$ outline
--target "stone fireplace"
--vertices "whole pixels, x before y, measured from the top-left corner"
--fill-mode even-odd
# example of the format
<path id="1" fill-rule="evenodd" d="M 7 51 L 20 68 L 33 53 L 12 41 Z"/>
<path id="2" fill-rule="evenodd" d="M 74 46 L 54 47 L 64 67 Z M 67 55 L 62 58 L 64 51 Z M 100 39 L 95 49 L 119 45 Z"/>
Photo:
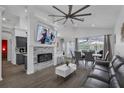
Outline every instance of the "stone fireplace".
<path id="1" fill-rule="evenodd" d="M 35 71 L 43 69 L 48 67 L 54 64 L 54 60 L 53 62 L 54 58 L 53 55 L 54 57 L 54 47 L 39 47 L 35 46 L 34 49 L 34 67 Z"/>

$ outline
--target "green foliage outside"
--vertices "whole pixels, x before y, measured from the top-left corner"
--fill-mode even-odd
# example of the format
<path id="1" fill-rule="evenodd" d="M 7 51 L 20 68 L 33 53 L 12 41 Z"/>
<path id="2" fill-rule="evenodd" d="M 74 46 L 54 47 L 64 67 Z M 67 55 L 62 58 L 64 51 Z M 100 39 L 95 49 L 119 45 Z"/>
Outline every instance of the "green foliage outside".
<path id="1" fill-rule="evenodd" d="M 79 43 L 79 48 L 80 52 L 82 50 L 95 50 L 96 51 L 103 50 L 103 44 L 92 44 L 88 42 L 86 43 L 87 42 L 83 43 Z"/>

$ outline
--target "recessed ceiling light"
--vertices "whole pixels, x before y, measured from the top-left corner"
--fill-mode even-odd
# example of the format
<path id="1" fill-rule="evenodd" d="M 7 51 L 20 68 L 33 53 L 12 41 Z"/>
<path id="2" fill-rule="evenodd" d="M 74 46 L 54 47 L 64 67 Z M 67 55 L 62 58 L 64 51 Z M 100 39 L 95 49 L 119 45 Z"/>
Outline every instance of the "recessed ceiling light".
<path id="1" fill-rule="evenodd" d="M 2 18 L 3 21 L 7 20 L 5 19 L 7 18 Z"/>
<path id="2" fill-rule="evenodd" d="M 75 22 L 74 27 L 77 27 L 79 25 L 76 23 Z"/>
<path id="3" fill-rule="evenodd" d="M 25 13 L 27 13 L 27 9 L 25 9 Z"/>
<path id="4" fill-rule="evenodd" d="M 93 27 L 95 27 L 95 24 L 90 25 Z"/>

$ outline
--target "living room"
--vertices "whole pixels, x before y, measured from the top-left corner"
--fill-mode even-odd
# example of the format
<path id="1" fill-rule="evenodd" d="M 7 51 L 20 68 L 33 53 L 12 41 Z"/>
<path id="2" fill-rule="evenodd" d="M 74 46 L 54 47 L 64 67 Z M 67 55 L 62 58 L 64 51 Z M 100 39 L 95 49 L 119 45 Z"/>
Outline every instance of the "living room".
<path id="1" fill-rule="evenodd" d="M 83 86 L 85 80 L 96 64 L 96 59 L 104 57 L 104 59 L 107 54 L 109 59 L 103 61 L 111 61 L 115 54 L 120 56 L 116 58 L 124 57 L 123 50 L 123 45 L 124 47 L 123 38 L 123 26 L 124 6 L 122 5 L 68 5 L 44 5 L 46 6 L 40 5 L 31 5 L 33 6 L 25 5 L 20 6 L 18 5 L 0 5 L 0 15 L 1 25 L 0 30 L 1 40 L 7 40 L 8 44 L 8 50 L 7 57 L 5 63 L 9 62 L 14 66 L 8 69 L 6 74 L 10 73 L 12 69 L 14 73 L 7 75 L 3 76 L 5 69 L 2 63 L 2 57 L 0 63 L 0 87 L 44 87 L 48 88 L 55 87 L 59 87 L 63 88 L 65 87 L 69 88 L 69 87 L 73 88 L 74 87 L 78 88 Z M 93 59 L 93 62 L 86 62 L 86 53 L 83 57 L 82 50 L 86 50 L 89 54 L 89 51 Z M 92 87 L 110 87 L 102 77 L 102 81 L 105 81 L 106 86 L 89 86 Z M 62 19 L 57 16 L 63 16 L 64 12 L 66 15 Z M 85 18 L 74 17 L 78 15 L 78 16 L 82 16 Z M 79 53 L 79 55 L 76 58 L 76 53 Z M 0 47 L 4 51 L 5 51 L 4 47 Z M 97 53 L 102 50 L 102 54 Z M 0 50 L 0 56 L 2 56 L 2 52 Z M 120 87 L 124 87 L 122 83 Z M 32 83 L 26 83 L 30 81 Z M 44 38 L 45 34 L 47 37 Z M 91 54 L 92 50 L 94 52 Z M 17 72 L 13 70 L 18 70 Z M 81 53 L 81 57 L 79 56 Z M 14 82 L 14 84 L 10 83 Z M 109 55 L 108 51 L 109 49 Z M 96 76 L 99 79 L 100 78 Z"/>

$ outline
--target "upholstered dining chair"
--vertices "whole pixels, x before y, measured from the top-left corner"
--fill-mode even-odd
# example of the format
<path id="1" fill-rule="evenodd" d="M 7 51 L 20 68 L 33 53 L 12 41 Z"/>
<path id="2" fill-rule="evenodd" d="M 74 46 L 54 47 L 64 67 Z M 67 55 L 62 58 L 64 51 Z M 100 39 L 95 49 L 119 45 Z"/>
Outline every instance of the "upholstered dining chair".
<path id="1" fill-rule="evenodd" d="M 104 64 L 107 60 L 108 62 L 109 52 L 108 50 L 105 55 L 105 57 L 104 57 L 100 60 L 95 60 L 95 64 L 100 65 L 104 65 Z"/>
<path id="2" fill-rule="evenodd" d="M 79 65 L 79 61 L 83 61 L 84 59 L 81 54 L 81 52 L 77 51 L 75 51 L 75 62 L 78 66 Z"/>
<path id="3" fill-rule="evenodd" d="M 89 51 L 91 52 L 84 52 L 85 56 L 84 60 L 85 58 L 85 66 L 89 63 L 87 62 L 92 62 L 94 65 L 94 57 L 91 55 L 95 52 L 93 51 Z"/>

